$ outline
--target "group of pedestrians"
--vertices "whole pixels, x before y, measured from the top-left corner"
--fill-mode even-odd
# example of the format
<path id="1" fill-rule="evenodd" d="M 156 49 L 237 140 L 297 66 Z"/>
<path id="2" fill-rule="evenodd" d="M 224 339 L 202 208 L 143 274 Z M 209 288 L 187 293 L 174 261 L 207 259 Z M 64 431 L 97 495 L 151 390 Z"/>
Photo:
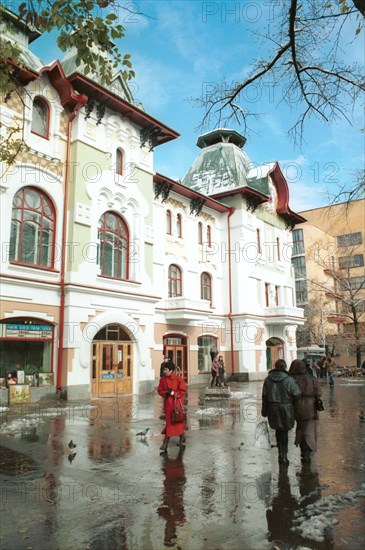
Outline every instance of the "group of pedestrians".
<path id="1" fill-rule="evenodd" d="M 300 447 L 302 462 L 310 462 L 311 453 L 317 451 L 317 426 L 318 414 L 315 400 L 321 396 L 321 389 L 318 379 L 313 376 L 311 368 L 302 361 L 297 359 L 292 362 L 288 372 L 286 363 L 283 359 L 279 359 L 264 381 L 262 393 L 262 416 L 267 417 L 270 427 L 276 431 L 279 464 L 289 465 L 288 454 L 288 432 L 296 425 L 295 445 Z M 161 376 L 157 391 L 164 400 L 164 413 L 165 427 L 162 432 L 164 439 L 160 449 L 166 452 L 171 437 L 179 436 L 178 445 L 184 446 L 186 441 L 185 432 L 185 419 L 180 422 L 172 422 L 172 414 L 178 403 L 183 406 L 187 387 L 183 377 L 177 374 L 175 364 L 166 357 L 161 367 Z M 212 355 L 212 385 L 226 385 L 224 377 L 224 365 L 222 356 Z"/>
<path id="2" fill-rule="evenodd" d="M 225 367 L 222 355 L 219 355 L 217 360 L 217 355 L 213 356 L 212 355 L 211 370 L 212 379 L 211 382 L 211 387 L 215 386 L 222 387 L 228 387 L 225 380 Z"/>
<path id="3" fill-rule="evenodd" d="M 292 362 L 288 372 L 286 363 L 282 358 L 275 362 L 275 367 L 269 373 L 264 382 L 262 393 L 262 416 L 267 417 L 270 427 L 275 430 L 278 450 L 278 459 L 280 464 L 288 466 L 288 431 L 292 429 L 296 421 L 295 445 L 300 447 L 302 462 L 310 462 L 310 455 L 317 450 L 317 426 L 318 414 L 315 400 L 321 396 L 321 388 L 317 379 L 313 375 L 310 368 L 303 362 L 297 359 Z"/>

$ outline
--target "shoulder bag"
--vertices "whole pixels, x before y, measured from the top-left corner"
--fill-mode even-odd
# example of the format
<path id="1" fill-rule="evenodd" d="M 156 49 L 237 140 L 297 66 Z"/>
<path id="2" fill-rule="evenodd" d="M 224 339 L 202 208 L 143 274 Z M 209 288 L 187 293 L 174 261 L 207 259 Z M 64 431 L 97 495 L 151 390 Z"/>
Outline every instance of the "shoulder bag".
<path id="1" fill-rule="evenodd" d="M 187 419 L 187 414 L 185 409 L 182 403 L 180 398 L 175 397 L 174 408 L 172 412 L 171 421 L 174 424 L 185 422 Z"/>
<path id="2" fill-rule="evenodd" d="M 314 397 L 315 404 L 316 408 L 317 411 L 321 411 L 325 410 L 325 408 L 322 399 L 316 394 Z M 315 390 L 314 380 L 313 383 L 314 388 Z"/>

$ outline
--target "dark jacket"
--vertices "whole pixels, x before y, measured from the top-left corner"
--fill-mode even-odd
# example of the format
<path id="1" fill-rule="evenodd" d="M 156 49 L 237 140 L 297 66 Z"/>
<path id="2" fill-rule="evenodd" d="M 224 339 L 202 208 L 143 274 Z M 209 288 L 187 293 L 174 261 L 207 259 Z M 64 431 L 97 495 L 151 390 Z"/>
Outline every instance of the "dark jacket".
<path id="1" fill-rule="evenodd" d="M 318 419 L 318 414 L 317 412 L 314 398 L 316 395 L 321 396 L 322 392 L 318 380 L 312 377 L 308 374 L 294 374 L 293 378 L 302 392 L 302 396 L 294 402 L 295 418 L 297 421 L 308 420 L 314 420 Z"/>
<path id="2" fill-rule="evenodd" d="M 293 401 L 301 396 L 301 392 L 294 380 L 292 376 L 289 376 L 288 371 L 273 369 L 269 373 L 264 382 L 262 394 L 262 416 L 268 417 L 268 421 L 271 428 L 277 430 L 289 430 L 293 428 L 295 420 Z"/>

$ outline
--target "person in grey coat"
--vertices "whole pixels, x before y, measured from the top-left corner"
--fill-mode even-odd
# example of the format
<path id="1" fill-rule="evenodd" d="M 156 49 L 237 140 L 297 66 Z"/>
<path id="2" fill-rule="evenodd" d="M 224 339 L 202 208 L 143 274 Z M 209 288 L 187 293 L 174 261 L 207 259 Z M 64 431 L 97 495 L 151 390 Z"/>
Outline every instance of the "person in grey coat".
<path id="1" fill-rule="evenodd" d="M 302 361 L 296 359 L 290 365 L 289 373 L 294 379 L 302 393 L 301 398 L 296 401 L 294 405 L 295 411 L 295 418 L 297 423 L 296 432 L 295 445 L 300 446 L 301 452 L 301 458 L 303 462 L 311 462 L 310 453 L 317 451 L 317 425 L 318 415 L 315 402 L 316 396 L 320 397 L 322 392 L 318 380 L 314 378 L 309 374 L 305 365 Z"/>
<path id="2" fill-rule="evenodd" d="M 295 420 L 294 407 L 294 400 L 301 398 L 301 392 L 293 377 L 288 375 L 286 362 L 282 359 L 278 359 L 275 364 L 275 368 L 270 371 L 267 377 L 264 381 L 262 393 L 262 409 L 261 413 L 263 417 L 267 417 L 270 427 L 276 431 L 276 437 L 278 449 L 278 459 L 280 464 L 288 465 L 289 461 L 287 457 L 288 447 L 288 431 L 294 427 Z"/>

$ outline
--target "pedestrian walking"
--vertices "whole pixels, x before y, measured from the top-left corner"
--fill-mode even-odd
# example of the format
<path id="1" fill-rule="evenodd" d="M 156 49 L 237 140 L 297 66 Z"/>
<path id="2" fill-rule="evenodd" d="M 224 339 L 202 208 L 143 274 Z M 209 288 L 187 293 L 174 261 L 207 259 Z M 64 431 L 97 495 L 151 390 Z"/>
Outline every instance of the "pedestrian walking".
<path id="1" fill-rule="evenodd" d="M 323 356 L 320 362 L 320 378 L 327 378 L 327 370 L 324 364 L 326 360 L 326 356 Z"/>
<path id="2" fill-rule="evenodd" d="M 225 380 L 225 367 L 223 359 L 223 356 L 220 355 L 217 362 L 219 366 L 219 379 L 222 386 L 223 383 L 224 387 L 228 387 Z"/>
<path id="3" fill-rule="evenodd" d="M 306 365 L 301 361 L 297 359 L 292 362 L 289 371 L 289 373 L 293 378 L 301 391 L 301 397 L 295 401 L 294 406 L 296 425 L 295 445 L 300 446 L 301 452 L 301 458 L 303 462 L 310 462 L 311 459 L 310 454 L 317 450 L 317 426 L 318 414 L 315 401 L 317 396 L 320 397 L 322 392 L 318 380 L 313 377 L 308 371 Z"/>
<path id="4" fill-rule="evenodd" d="M 323 366 L 328 374 L 329 380 L 329 384 L 330 386 L 334 386 L 334 373 L 336 365 L 335 361 L 333 359 L 330 355 L 328 355 L 325 360 L 323 364 Z"/>
<path id="5" fill-rule="evenodd" d="M 163 443 L 160 449 L 166 451 L 171 437 L 175 436 L 179 436 L 179 441 L 178 445 L 182 445 L 186 442 L 185 432 L 185 422 L 172 423 L 172 414 L 175 407 L 175 401 L 179 399 L 183 405 L 184 401 L 184 397 L 186 392 L 186 385 L 183 379 L 175 374 L 176 367 L 172 361 L 167 361 L 164 370 L 164 376 L 160 380 L 158 388 L 158 393 L 164 400 L 164 408 L 166 425 L 164 429 L 161 433 L 165 435 Z"/>
<path id="6" fill-rule="evenodd" d="M 313 377 L 317 378 L 318 377 L 317 368 L 316 362 L 314 358 L 313 358 L 311 363 L 310 368 L 312 372 Z"/>
<path id="7" fill-rule="evenodd" d="M 211 366 L 211 372 L 212 378 L 211 383 L 211 387 L 216 386 L 220 386 L 220 366 L 216 360 L 216 356 L 212 361 Z"/>
<path id="8" fill-rule="evenodd" d="M 165 367 L 167 361 L 169 361 L 169 358 L 165 356 L 163 359 L 163 362 L 161 363 L 160 370 L 160 377 L 161 379 L 164 375 L 164 371 Z"/>
<path id="9" fill-rule="evenodd" d="M 164 356 L 163 361 L 161 364 L 160 369 L 160 377 L 161 379 L 164 375 L 164 372 L 165 366 L 168 360 L 170 359 L 166 356 Z M 160 420 L 165 420 L 165 415 L 164 408 L 163 406 L 161 414 L 159 417 Z"/>
<path id="10" fill-rule="evenodd" d="M 268 417 L 269 426 L 276 431 L 276 438 L 278 449 L 278 459 L 280 464 L 288 465 L 289 461 L 287 457 L 288 447 L 288 431 L 294 427 L 295 418 L 293 401 L 301 396 L 300 390 L 292 377 L 288 375 L 286 362 L 282 359 L 276 361 L 274 369 L 270 370 L 268 375 L 264 381 L 262 393 L 262 417 Z"/>

